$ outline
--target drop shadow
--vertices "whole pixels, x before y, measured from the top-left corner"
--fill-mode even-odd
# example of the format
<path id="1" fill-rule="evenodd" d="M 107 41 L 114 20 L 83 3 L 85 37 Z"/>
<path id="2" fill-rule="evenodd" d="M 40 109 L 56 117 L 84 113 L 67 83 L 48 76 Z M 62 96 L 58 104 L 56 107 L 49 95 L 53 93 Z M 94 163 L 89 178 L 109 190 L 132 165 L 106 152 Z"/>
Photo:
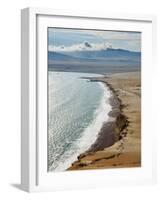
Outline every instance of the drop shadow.
<path id="1" fill-rule="evenodd" d="M 22 188 L 21 184 L 11 183 L 10 185 L 13 187 L 22 191 L 24 191 Z"/>

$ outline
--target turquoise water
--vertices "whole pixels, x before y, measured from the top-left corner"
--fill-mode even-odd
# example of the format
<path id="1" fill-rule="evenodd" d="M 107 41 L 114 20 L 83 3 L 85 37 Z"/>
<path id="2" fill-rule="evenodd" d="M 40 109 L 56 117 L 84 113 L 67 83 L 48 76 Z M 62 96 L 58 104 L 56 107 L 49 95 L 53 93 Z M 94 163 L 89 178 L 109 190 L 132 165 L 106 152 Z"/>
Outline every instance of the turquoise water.
<path id="1" fill-rule="evenodd" d="M 105 87 L 103 83 L 95 82 L 91 82 L 85 79 L 80 78 L 87 76 L 87 77 L 98 76 L 95 74 L 74 73 L 62 72 L 53 72 L 49 71 L 48 74 L 48 171 L 63 171 L 70 167 L 72 163 L 76 160 L 79 155 L 89 149 L 92 144 L 96 141 L 98 134 L 104 122 L 108 120 L 108 115 L 106 114 L 110 111 L 111 107 L 108 102 L 110 95 L 110 91 Z"/>

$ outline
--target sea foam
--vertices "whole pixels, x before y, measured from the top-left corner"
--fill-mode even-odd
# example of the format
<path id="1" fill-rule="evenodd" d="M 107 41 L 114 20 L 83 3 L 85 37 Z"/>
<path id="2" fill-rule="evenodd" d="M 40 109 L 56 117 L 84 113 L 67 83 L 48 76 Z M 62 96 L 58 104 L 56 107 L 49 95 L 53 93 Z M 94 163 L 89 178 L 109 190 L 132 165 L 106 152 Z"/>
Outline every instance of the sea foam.
<path id="1" fill-rule="evenodd" d="M 99 133 L 104 123 L 108 121 L 109 117 L 108 114 L 111 110 L 112 108 L 110 104 L 109 103 L 109 99 L 111 95 L 111 93 L 110 91 L 104 83 L 98 82 L 98 83 L 103 91 L 103 94 L 99 105 L 94 114 L 94 117 L 92 121 L 84 130 L 81 135 L 83 135 L 78 139 L 77 140 L 75 144 L 76 146 L 77 147 L 75 152 L 73 154 L 73 150 L 71 149 L 67 151 L 66 155 L 63 156 L 62 159 L 59 160 L 59 165 L 58 163 L 57 167 L 53 166 L 51 166 L 49 171 L 63 171 L 67 169 L 71 166 L 71 164 L 77 160 L 78 156 L 88 150 L 91 146 L 97 139 Z"/>

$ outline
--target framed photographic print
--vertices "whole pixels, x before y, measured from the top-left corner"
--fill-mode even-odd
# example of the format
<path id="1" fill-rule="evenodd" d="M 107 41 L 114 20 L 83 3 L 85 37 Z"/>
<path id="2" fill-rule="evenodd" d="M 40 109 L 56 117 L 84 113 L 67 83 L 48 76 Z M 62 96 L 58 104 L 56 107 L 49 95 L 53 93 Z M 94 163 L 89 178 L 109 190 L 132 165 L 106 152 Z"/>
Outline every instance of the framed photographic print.
<path id="1" fill-rule="evenodd" d="M 48 191 L 64 189 L 84 188 L 126 184 L 155 183 L 155 154 L 153 146 L 155 138 L 152 127 L 152 117 L 151 88 L 152 72 L 154 68 L 155 40 L 155 17 L 151 16 L 120 15 L 116 14 L 71 12 L 48 9 L 27 8 L 22 10 L 21 30 L 22 58 L 21 63 L 22 67 L 21 76 L 22 85 L 21 90 L 22 97 L 21 102 L 22 119 L 21 126 L 22 137 L 21 144 L 21 187 L 27 191 Z"/>

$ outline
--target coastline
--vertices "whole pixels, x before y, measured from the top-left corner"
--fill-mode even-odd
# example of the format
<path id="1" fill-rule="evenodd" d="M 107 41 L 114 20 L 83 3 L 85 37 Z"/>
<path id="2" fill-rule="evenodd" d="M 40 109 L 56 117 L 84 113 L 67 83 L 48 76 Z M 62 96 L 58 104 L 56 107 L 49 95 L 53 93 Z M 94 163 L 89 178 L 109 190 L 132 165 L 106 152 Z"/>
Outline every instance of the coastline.
<path id="1" fill-rule="evenodd" d="M 73 163 L 71 167 L 66 170 L 73 170 L 96 169 L 110 168 L 121 167 L 139 167 L 141 164 L 141 152 L 140 119 L 140 103 L 141 105 L 140 96 L 140 79 L 140 72 L 129 72 L 127 73 L 122 73 L 112 74 L 109 76 L 86 78 L 91 81 L 98 81 L 104 83 L 108 89 L 110 89 L 112 94 L 110 98 L 110 105 L 112 106 L 112 110 L 108 115 L 110 116 L 110 120 L 105 123 L 99 132 L 98 137 L 94 144 L 85 152 L 78 156 L 78 160 Z M 131 112 L 136 106 L 135 104 L 139 105 L 138 106 L 138 110 Z M 138 119 L 137 123 L 134 122 L 137 117 Z M 134 88 L 137 87 L 137 89 L 134 93 Z M 139 127 L 136 129 L 137 125 Z M 135 101 L 132 99 L 136 99 Z M 136 118 L 136 114 L 138 115 Z"/>

